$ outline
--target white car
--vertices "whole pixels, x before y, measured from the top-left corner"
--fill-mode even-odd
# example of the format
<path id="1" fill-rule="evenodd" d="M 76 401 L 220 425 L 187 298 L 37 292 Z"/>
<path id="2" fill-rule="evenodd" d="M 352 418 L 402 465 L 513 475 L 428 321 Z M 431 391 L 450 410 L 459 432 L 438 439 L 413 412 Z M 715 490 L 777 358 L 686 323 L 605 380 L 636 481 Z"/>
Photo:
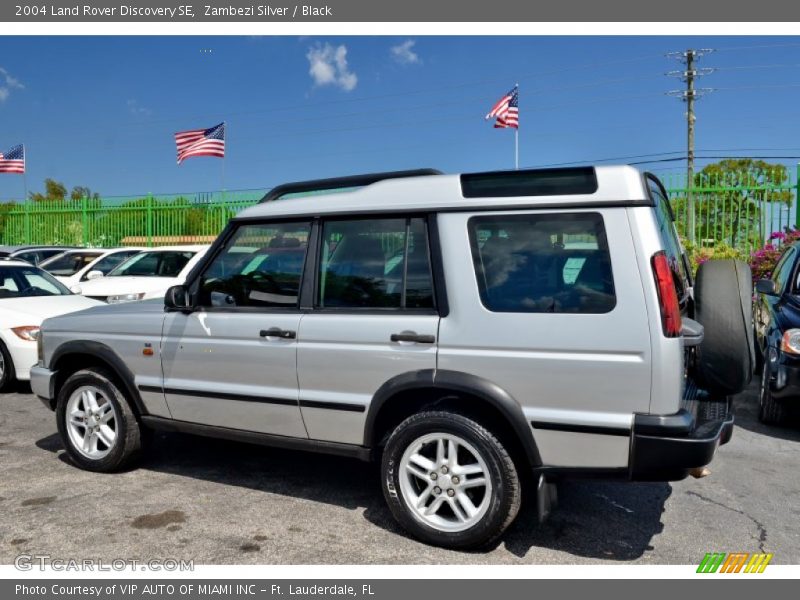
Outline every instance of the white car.
<path id="1" fill-rule="evenodd" d="M 195 246 L 167 246 L 149 249 L 131 257 L 111 271 L 104 277 L 84 282 L 73 287 L 72 291 L 88 297 L 110 303 L 128 302 L 163 297 L 167 289 L 184 282 L 187 275 L 208 249 L 209 245 Z"/>
<path id="2" fill-rule="evenodd" d="M 118 248 L 116 249 L 80 249 L 68 250 L 61 254 L 48 259 L 38 264 L 41 268 L 47 271 L 62 283 L 70 288 L 82 282 L 102 277 L 106 275 L 125 260 L 130 257 L 141 252 L 145 248 Z"/>
<path id="3" fill-rule="evenodd" d="M 16 380 L 29 380 L 31 367 L 37 362 L 37 340 L 41 323 L 46 318 L 90 308 L 100 303 L 92 299 L 73 294 L 48 273 L 26 262 L 0 259 L 0 390 L 4 390 Z"/>

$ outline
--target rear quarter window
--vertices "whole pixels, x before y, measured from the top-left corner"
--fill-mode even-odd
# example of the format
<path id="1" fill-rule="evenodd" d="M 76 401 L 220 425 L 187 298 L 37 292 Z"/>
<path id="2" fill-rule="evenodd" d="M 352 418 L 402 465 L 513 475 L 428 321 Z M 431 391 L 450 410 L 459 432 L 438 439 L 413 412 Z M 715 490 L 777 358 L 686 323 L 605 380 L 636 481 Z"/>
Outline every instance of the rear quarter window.
<path id="1" fill-rule="evenodd" d="M 492 312 L 546 313 L 583 313 L 596 314 L 609 312 L 617 305 L 611 263 L 602 216 L 596 212 L 552 215 L 527 215 L 472 217 L 468 223 L 470 242 L 477 282 L 482 302 Z"/>

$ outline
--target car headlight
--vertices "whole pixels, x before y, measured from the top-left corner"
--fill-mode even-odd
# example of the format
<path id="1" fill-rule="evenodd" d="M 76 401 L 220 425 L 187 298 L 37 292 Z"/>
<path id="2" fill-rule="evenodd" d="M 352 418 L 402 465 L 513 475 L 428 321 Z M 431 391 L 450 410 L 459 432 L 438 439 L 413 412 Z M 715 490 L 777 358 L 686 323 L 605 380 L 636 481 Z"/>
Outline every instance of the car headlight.
<path id="1" fill-rule="evenodd" d="M 11 329 L 19 338 L 28 341 L 35 341 L 39 338 L 40 330 L 40 326 L 19 326 L 21 327 L 11 328 Z"/>
<path id="2" fill-rule="evenodd" d="M 112 295 L 108 296 L 107 301 L 110 304 L 115 303 L 119 303 L 135 301 L 141 300 L 145 295 L 144 291 L 141 293 L 132 293 L 126 294 Z"/>
<path id="3" fill-rule="evenodd" d="M 781 351 L 794 354 L 800 354 L 800 329 L 788 329 L 783 333 L 781 344 Z"/>

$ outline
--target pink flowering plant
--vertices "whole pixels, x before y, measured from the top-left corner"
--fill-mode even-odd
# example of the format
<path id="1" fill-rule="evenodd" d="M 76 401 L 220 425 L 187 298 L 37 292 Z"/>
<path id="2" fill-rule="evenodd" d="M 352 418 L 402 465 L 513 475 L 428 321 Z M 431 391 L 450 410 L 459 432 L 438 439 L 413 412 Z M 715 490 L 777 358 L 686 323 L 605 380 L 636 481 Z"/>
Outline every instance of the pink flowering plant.
<path id="1" fill-rule="evenodd" d="M 785 245 L 790 244 L 800 239 L 800 229 L 794 228 L 788 228 L 784 231 L 780 231 L 772 233 L 768 241 L 760 248 L 751 253 L 750 262 L 753 280 L 755 281 L 759 279 L 770 277 L 775 266 L 782 252 Z"/>

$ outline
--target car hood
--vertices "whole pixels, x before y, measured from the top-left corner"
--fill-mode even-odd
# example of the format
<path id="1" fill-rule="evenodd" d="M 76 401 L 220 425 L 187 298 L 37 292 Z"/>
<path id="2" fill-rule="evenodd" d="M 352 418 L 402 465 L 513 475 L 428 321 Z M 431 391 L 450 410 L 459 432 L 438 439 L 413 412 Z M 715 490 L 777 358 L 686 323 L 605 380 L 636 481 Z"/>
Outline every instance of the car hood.
<path id="1" fill-rule="evenodd" d="M 15 314 L 27 318 L 32 326 L 47 318 L 59 315 L 83 310 L 97 306 L 103 306 L 102 302 L 78 295 L 66 295 L 64 296 L 40 296 L 17 298 L 9 298 L 0 300 L 0 314 L 11 316 Z"/>
<path id="2" fill-rule="evenodd" d="M 78 284 L 81 294 L 91 296 L 105 296 L 130 293 L 154 292 L 166 289 L 181 282 L 178 278 L 162 277 L 118 276 L 106 277 Z"/>

